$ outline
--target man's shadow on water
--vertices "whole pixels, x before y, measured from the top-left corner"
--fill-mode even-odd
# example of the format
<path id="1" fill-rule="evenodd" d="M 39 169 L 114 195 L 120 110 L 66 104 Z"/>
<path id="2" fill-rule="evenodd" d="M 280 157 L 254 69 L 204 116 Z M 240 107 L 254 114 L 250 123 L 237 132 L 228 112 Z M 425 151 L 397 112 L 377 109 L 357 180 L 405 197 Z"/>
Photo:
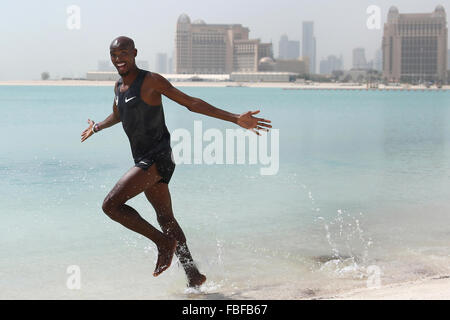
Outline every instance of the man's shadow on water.
<path id="1" fill-rule="evenodd" d="M 179 299 L 198 300 L 251 300 L 252 298 L 248 296 L 243 295 L 244 292 L 252 291 L 256 291 L 269 290 L 273 288 L 277 287 L 277 285 L 266 285 L 262 286 L 257 286 L 245 289 L 238 292 L 234 291 L 233 293 L 208 292 L 204 291 L 208 289 L 205 289 L 200 288 L 199 290 L 193 289 L 189 289 L 189 291 L 182 295 L 180 293 L 178 296 Z"/>
<path id="2" fill-rule="evenodd" d="M 239 294 L 225 295 L 227 294 L 219 293 L 210 293 L 198 291 L 199 292 L 193 292 L 182 294 L 180 294 L 176 295 L 176 299 L 185 300 L 239 300 Z"/>

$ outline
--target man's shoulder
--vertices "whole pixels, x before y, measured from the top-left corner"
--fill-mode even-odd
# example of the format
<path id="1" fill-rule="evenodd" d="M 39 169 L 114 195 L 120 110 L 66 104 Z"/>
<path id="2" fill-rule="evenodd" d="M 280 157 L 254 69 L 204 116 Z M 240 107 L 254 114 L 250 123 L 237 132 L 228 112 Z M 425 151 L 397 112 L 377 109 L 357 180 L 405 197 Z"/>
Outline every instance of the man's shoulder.
<path id="1" fill-rule="evenodd" d="M 149 86 L 154 87 L 164 86 L 167 82 L 167 81 L 163 76 L 158 73 L 149 71 L 147 71 L 147 72 L 144 79 L 144 83 Z"/>
<path id="2" fill-rule="evenodd" d="M 158 77 L 161 77 L 161 75 L 155 72 L 150 71 L 146 70 L 142 70 L 145 72 L 145 79 L 153 80 L 157 80 Z"/>

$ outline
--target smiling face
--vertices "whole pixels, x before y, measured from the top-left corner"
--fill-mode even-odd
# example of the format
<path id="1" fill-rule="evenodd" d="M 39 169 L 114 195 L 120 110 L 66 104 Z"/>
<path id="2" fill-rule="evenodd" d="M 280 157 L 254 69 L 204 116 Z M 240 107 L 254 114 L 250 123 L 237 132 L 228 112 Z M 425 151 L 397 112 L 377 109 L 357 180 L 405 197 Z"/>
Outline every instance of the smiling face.
<path id="1" fill-rule="evenodd" d="M 125 37 L 119 37 L 114 39 L 110 46 L 110 52 L 111 60 L 113 64 L 116 68 L 118 72 L 122 77 L 127 75 L 132 69 L 136 68 L 135 59 L 137 55 L 137 51 L 135 48 L 133 40 L 129 38 Z"/>

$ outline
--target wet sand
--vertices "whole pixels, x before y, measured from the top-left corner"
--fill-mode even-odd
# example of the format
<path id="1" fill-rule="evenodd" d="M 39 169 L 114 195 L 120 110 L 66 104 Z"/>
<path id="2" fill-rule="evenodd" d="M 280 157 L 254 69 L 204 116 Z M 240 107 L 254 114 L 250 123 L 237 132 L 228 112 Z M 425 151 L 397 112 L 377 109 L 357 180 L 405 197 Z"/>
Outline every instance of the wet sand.
<path id="1" fill-rule="evenodd" d="M 312 299 L 339 300 L 450 300 L 450 276 L 440 276 L 413 281 L 383 286 L 382 284 L 379 288 L 372 288 L 356 289 L 351 291 L 335 294 L 337 295 L 315 297 Z"/>

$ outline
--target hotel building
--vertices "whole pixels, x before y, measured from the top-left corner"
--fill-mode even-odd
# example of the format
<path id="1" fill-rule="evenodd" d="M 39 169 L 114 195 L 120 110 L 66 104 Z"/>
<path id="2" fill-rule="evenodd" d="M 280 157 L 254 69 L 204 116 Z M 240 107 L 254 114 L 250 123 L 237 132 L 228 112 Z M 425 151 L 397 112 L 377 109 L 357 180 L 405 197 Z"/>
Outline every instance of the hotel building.
<path id="1" fill-rule="evenodd" d="M 175 45 L 175 72 L 179 74 L 229 74 L 234 71 L 239 72 L 256 72 L 260 58 L 273 56 L 271 43 L 263 43 L 258 39 L 249 39 L 249 29 L 239 24 L 207 24 L 202 20 L 196 20 L 191 23 L 190 19 L 186 14 L 182 14 L 178 19 L 177 23 Z"/>
<path id="2" fill-rule="evenodd" d="M 383 77 L 389 81 L 398 82 L 414 82 L 435 81 L 446 82 L 447 58 L 447 35 L 448 31 L 446 17 L 446 13 L 443 7 L 439 5 L 432 13 L 404 14 L 400 14 L 396 7 L 391 7 L 388 14 L 387 22 L 384 26 L 384 32 L 382 44 L 383 66 Z"/>

